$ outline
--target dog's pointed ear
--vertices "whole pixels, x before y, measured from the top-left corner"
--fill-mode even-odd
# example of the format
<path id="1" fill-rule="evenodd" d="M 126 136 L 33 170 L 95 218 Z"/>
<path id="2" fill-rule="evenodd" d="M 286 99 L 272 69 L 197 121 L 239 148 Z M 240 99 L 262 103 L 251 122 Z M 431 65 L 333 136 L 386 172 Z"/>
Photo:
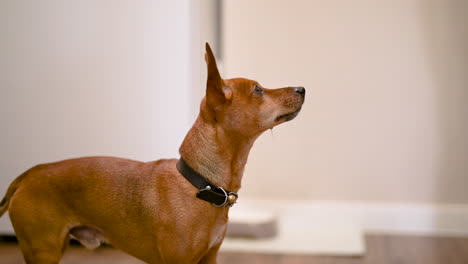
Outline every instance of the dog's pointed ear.
<path id="1" fill-rule="evenodd" d="M 224 104 L 228 101 L 230 101 L 232 97 L 232 90 L 228 87 L 226 87 L 219 73 L 219 72 L 214 55 L 209 44 L 206 42 L 206 47 L 205 60 L 207 64 L 207 79 L 206 98 L 208 105 L 214 108 L 217 106 Z"/>

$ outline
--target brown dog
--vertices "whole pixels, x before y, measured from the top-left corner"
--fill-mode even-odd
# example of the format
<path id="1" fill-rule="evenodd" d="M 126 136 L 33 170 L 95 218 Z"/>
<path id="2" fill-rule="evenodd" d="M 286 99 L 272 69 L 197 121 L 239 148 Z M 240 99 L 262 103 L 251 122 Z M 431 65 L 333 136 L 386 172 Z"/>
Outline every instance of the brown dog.
<path id="1" fill-rule="evenodd" d="M 35 166 L 18 177 L 10 186 L 0 205 L 0 216 L 8 210 L 26 263 L 43 264 L 59 263 L 71 235 L 77 238 L 84 245 L 90 248 L 98 247 L 101 241 L 108 241 L 114 246 L 148 263 L 216 263 L 216 256 L 225 235 L 229 208 L 236 200 L 248 154 L 256 138 L 264 131 L 295 117 L 300 110 L 305 98 L 304 87 L 292 87 L 277 89 L 265 89 L 255 81 L 241 78 L 224 80 L 220 76 L 212 51 L 207 43 L 206 48 L 206 59 L 208 70 L 206 97 L 202 100 L 199 116 L 185 138 L 180 148 L 181 159 L 160 160 L 147 163 L 111 157 L 93 157 L 74 159 Z"/>

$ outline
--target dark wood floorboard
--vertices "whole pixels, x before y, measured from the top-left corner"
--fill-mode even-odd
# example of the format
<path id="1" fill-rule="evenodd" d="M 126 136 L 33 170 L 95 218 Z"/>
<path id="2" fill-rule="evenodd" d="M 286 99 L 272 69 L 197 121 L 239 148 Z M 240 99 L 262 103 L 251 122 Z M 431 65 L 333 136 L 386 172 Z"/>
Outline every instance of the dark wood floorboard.
<path id="1" fill-rule="evenodd" d="M 250 263 L 259 264 L 375 264 L 468 264 L 468 238 L 411 236 L 393 235 L 366 235 L 366 239 L 367 254 L 362 257 L 307 256 L 264 254 L 226 253 L 221 253 L 218 259 L 218 263 L 223 264 L 246 264 Z M 142 264 L 143 262 L 137 260 L 117 250 L 108 247 L 100 248 L 94 251 L 90 251 L 78 246 L 72 246 L 67 250 L 61 264 L 80 264 L 84 263 L 95 264 Z M 13 242 L 0 242 L 0 264 L 22 264 L 24 263 L 18 246 Z"/>

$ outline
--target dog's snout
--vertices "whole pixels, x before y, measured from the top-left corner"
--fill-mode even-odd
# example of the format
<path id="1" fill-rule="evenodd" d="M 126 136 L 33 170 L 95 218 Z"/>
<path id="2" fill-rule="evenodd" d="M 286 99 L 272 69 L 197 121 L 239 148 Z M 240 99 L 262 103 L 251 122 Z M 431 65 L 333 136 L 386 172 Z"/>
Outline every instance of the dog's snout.
<path id="1" fill-rule="evenodd" d="M 294 91 L 304 96 L 305 94 L 305 88 L 303 87 L 294 87 L 294 89 L 293 87 Z"/>

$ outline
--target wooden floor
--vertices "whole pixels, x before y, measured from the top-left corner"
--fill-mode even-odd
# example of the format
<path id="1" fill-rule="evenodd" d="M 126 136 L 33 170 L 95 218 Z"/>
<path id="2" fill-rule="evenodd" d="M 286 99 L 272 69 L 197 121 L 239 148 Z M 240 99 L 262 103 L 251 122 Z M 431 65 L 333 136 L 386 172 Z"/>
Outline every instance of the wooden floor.
<path id="1" fill-rule="evenodd" d="M 345 264 L 468 264 L 468 238 L 407 236 L 383 235 L 366 235 L 367 254 L 363 257 L 335 257 L 313 256 L 272 255 L 234 253 L 221 253 L 218 259 L 220 264 L 246 264 L 250 263 L 259 264 Z M 140 264 L 143 263 L 114 249 L 110 248 L 101 248 L 94 251 L 89 251 L 78 246 L 72 246 L 67 251 L 61 263 L 64 264 L 80 264 L 84 263 L 95 264 Z M 0 264 L 17 264 L 24 263 L 20 252 L 17 246 L 14 242 L 0 242 Z"/>

